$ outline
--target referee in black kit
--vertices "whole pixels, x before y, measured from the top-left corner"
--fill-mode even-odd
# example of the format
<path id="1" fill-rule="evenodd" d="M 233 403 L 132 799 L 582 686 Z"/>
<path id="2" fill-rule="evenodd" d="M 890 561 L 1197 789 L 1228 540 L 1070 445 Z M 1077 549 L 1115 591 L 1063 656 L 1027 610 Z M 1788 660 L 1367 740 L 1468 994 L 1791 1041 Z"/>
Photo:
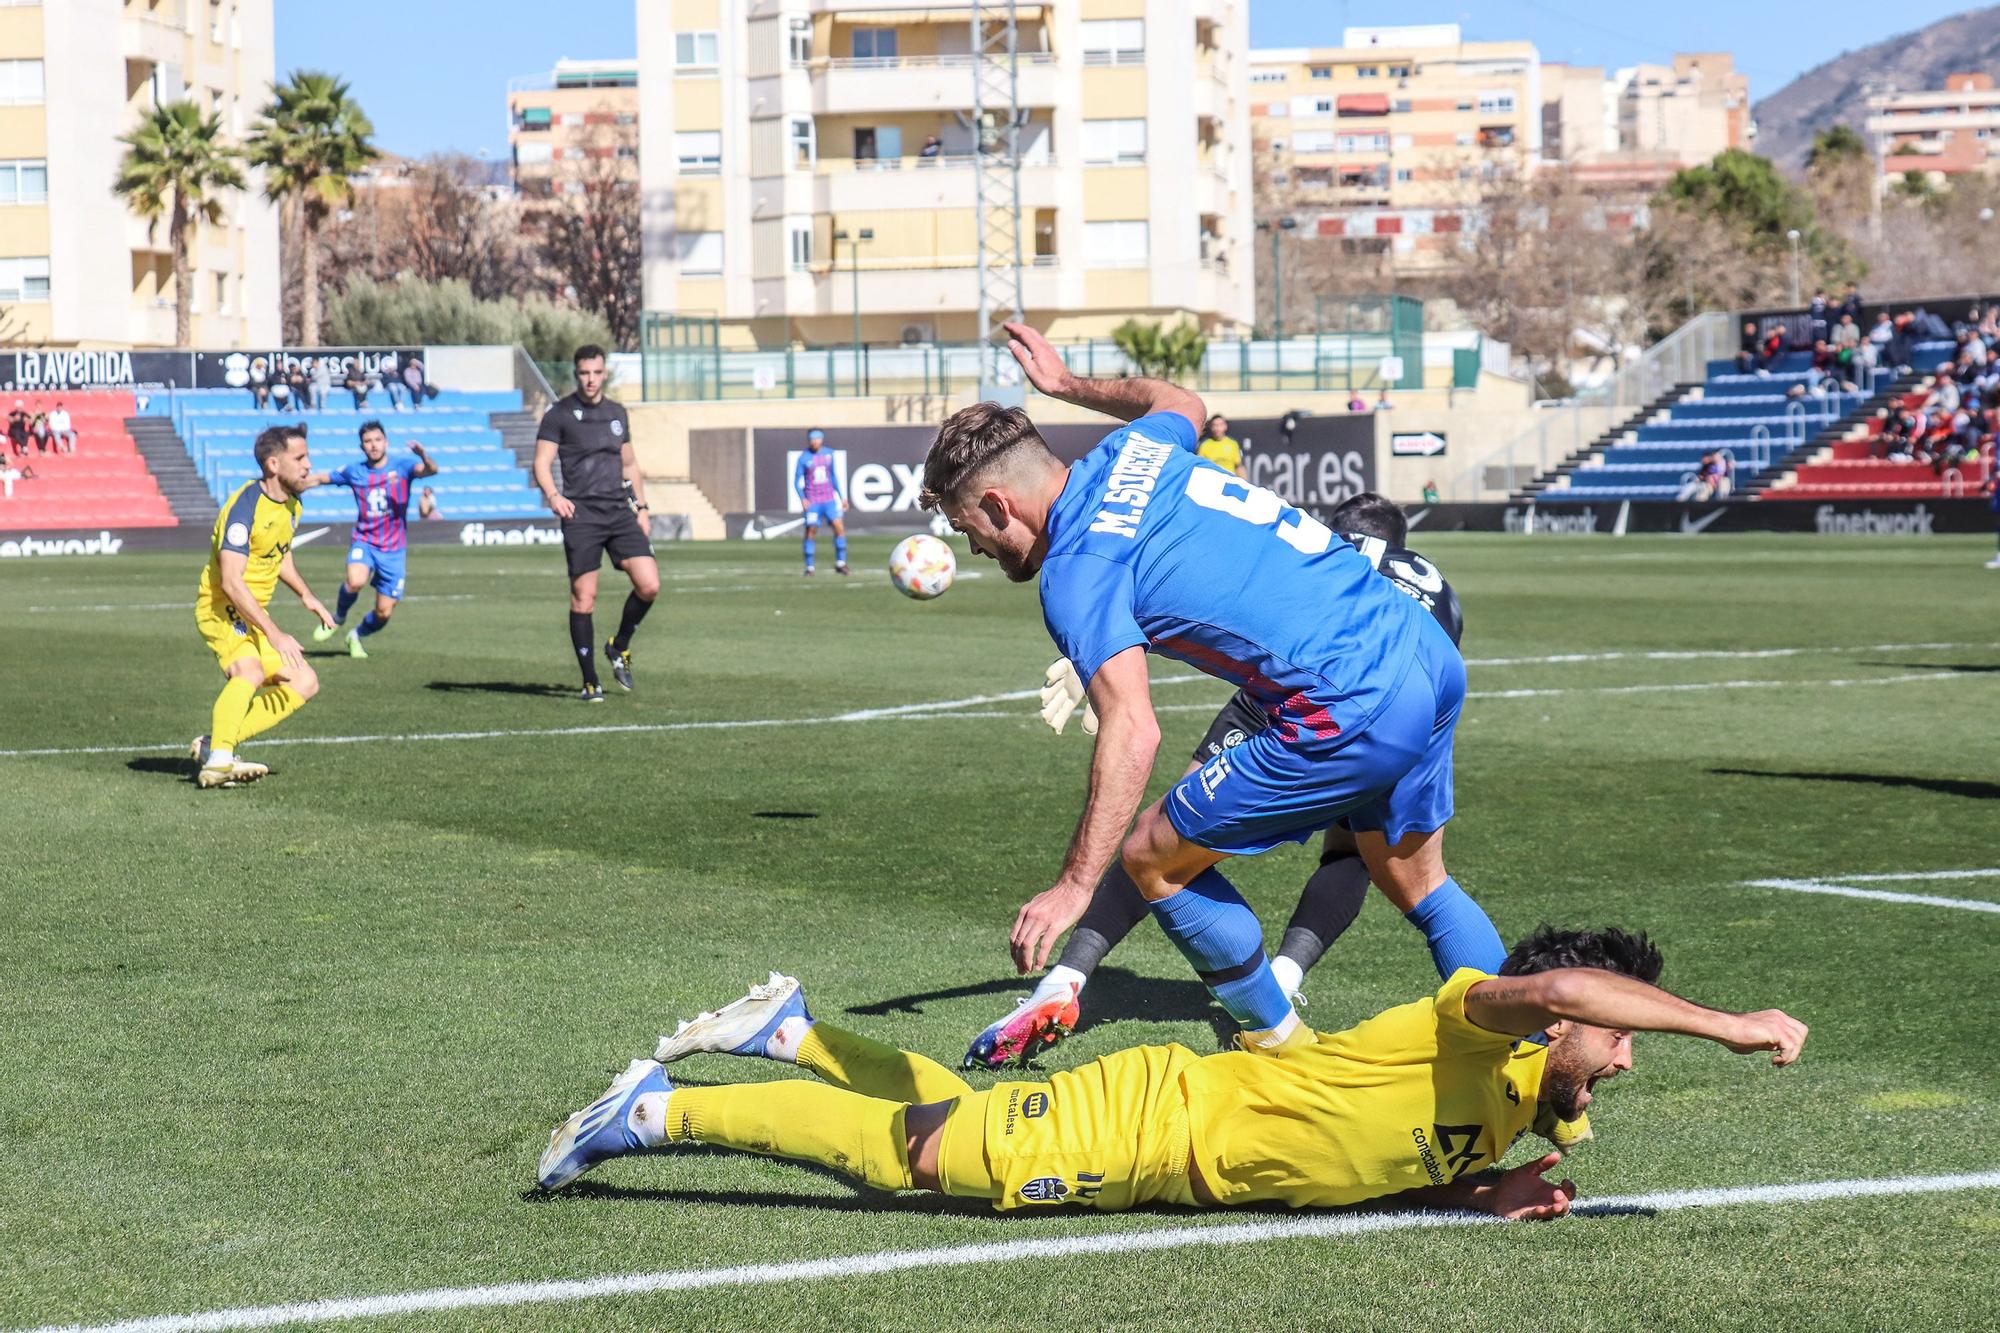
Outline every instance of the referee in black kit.
<path id="1" fill-rule="evenodd" d="M 603 554 L 632 581 L 616 635 L 604 644 L 605 656 L 620 687 L 632 690 L 630 639 L 657 596 L 661 582 L 646 528 L 650 518 L 624 407 L 603 395 L 608 376 L 604 349 L 585 344 L 573 355 L 576 391 L 551 405 L 538 427 L 533 469 L 536 483 L 562 524 L 570 585 L 570 634 L 583 676 L 582 700 L 593 703 L 605 700 L 594 662 L 593 612 Z M 560 458 L 564 487 L 558 491 L 550 465 Z"/>

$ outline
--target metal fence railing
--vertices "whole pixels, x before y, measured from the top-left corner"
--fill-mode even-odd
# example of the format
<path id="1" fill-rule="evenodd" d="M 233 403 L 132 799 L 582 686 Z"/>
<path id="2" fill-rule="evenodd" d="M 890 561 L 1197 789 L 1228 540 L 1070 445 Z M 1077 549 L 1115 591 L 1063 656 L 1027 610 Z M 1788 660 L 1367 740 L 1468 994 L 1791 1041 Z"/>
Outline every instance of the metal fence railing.
<path id="1" fill-rule="evenodd" d="M 1738 348 L 1733 315 L 1708 311 L 1687 322 L 1601 384 L 1578 392 L 1572 399 L 1550 407 L 1536 425 L 1456 473 L 1447 488 L 1450 500 L 1468 502 L 1492 498 L 1494 493 L 1512 494 L 1571 454 L 1581 450 L 1603 432 L 1677 386 L 1703 382 L 1709 361 L 1732 357 Z"/>

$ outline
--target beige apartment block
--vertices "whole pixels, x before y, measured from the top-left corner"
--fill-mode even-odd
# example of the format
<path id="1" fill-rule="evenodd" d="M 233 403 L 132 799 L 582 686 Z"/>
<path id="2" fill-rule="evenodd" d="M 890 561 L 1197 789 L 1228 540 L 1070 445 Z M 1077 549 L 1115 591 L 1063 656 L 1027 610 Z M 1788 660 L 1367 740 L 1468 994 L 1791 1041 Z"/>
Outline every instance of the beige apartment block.
<path id="1" fill-rule="evenodd" d="M 935 0 L 661 0 L 638 8 L 646 307 L 650 312 L 719 320 L 725 346 L 844 346 L 856 336 L 873 345 L 977 338 L 975 183 L 982 127 L 973 125 L 972 7 Z M 1251 219 L 1246 0 L 1066 0 L 1018 4 L 1022 295 L 1029 315 L 1059 338 L 1101 336 L 1128 317 L 1194 321 L 1208 330 L 1237 330 L 1251 319 Z"/>
<path id="2" fill-rule="evenodd" d="M 1943 90 L 1878 92 L 1869 97 L 1866 125 L 1880 168 L 1879 188 L 1913 170 L 1925 173 L 1933 184 L 1942 185 L 1952 176 L 1968 172 L 1993 172 L 2000 149 L 2000 90 L 1995 89 L 1993 77 L 1984 73 L 1955 73 L 1947 76 Z"/>
<path id="3" fill-rule="evenodd" d="M 110 189 L 125 147 L 116 141 L 157 104 L 190 97 L 205 111 L 221 113 L 226 136 L 239 143 L 269 96 L 273 72 L 272 0 L 0 0 L 0 304 L 20 342 L 56 346 L 169 346 L 173 343 L 175 287 L 165 219 L 150 231 Z M 191 247 L 195 344 L 215 348 L 277 342 L 279 335 L 277 212 L 254 189 L 224 197 L 222 224 L 198 226 Z"/>
<path id="4" fill-rule="evenodd" d="M 1338 48 L 1267 49 L 1250 52 L 1250 99 L 1261 191 L 1282 192 L 1316 236 L 1339 237 L 1355 252 L 1387 254 L 1398 269 L 1447 265 L 1486 185 L 1530 170 L 1543 151 L 1543 64 L 1532 42 L 1467 42 L 1456 24 L 1392 27 L 1349 27 Z"/>
<path id="5" fill-rule="evenodd" d="M 515 185 L 523 194 L 550 194 L 594 170 L 592 163 L 616 162 L 620 179 L 638 180 L 639 79 L 637 58 L 617 60 L 561 60 L 545 75 L 514 81 L 508 92 L 509 145 Z"/>

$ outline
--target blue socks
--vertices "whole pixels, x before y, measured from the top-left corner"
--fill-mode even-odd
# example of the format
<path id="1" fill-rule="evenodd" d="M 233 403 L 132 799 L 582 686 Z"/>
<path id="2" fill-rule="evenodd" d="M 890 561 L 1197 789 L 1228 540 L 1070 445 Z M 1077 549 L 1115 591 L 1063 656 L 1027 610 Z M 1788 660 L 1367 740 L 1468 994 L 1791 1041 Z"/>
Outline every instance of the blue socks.
<path id="1" fill-rule="evenodd" d="M 340 588 L 337 599 L 335 614 L 336 623 L 344 623 L 346 616 L 351 609 L 358 596 L 357 592 L 349 588 L 343 583 Z"/>
<path id="2" fill-rule="evenodd" d="M 1237 1023 L 1248 1032 L 1270 1032 L 1296 1022 L 1291 1002 L 1272 974 L 1264 949 L 1262 928 L 1253 911 L 1228 880 L 1212 867 L 1169 898 L 1150 904 L 1163 931 L 1189 961 L 1216 999 Z"/>
<path id="3" fill-rule="evenodd" d="M 387 622 L 379 618 L 376 611 L 370 610 L 359 625 L 357 632 L 359 637 L 367 637 L 386 627 Z"/>
<path id="4" fill-rule="evenodd" d="M 805 567 L 809 570 L 814 567 L 816 551 L 816 540 L 808 535 L 803 541 L 803 547 Z"/>
<path id="5" fill-rule="evenodd" d="M 1496 973 L 1508 954 L 1487 914 L 1449 877 L 1406 914 L 1407 921 L 1423 931 L 1440 978 L 1449 979 L 1457 969 L 1469 967 L 1487 973 Z"/>
<path id="6" fill-rule="evenodd" d="M 834 546 L 837 564 L 845 564 L 847 560 L 847 540 L 844 535 L 835 535 Z"/>

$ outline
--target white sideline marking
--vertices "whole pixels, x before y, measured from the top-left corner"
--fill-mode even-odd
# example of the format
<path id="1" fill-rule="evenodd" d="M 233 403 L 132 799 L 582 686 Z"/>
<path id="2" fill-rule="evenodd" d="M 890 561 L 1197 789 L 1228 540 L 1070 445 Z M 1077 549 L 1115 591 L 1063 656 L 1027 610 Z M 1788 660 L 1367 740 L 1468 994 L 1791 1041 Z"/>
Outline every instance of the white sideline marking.
<path id="1" fill-rule="evenodd" d="M 25 1333 L 187 1333 L 325 1323 L 397 1315 L 561 1303 L 663 1292 L 850 1279 L 906 1271 L 1295 1240 L 1337 1238 L 1388 1232 L 1500 1224 L 1489 1216 L 1465 1213 L 1406 1212 L 1351 1214 L 958 1245 L 827 1258 L 565 1280 L 530 1281 L 215 1310 L 196 1314 L 151 1316 L 98 1325 L 48 1325 Z M 1572 1217 L 1596 1217 L 1738 1205 L 1806 1203 L 2000 1188 L 2000 1170 L 1939 1176 L 1833 1180 L 1797 1184 L 1670 1191 L 1600 1199 L 1573 1209 Z"/>
<path id="2" fill-rule="evenodd" d="M 1843 646 L 1790 647 L 1752 650 L 1654 650 L 1564 654 L 1533 657 L 1466 659 L 1466 666 L 1559 665 L 1629 660 L 1642 661 L 1742 660 L 1777 658 L 1824 653 L 1897 652 L 1901 651 L 1963 649 L 1988 649 L 2000 647 L 2000 643 L 1958 643 L 1932 642 Z"/>
<path id="3" fill-rule="evenodd" d="M 880 708 L 854 710 L 834 715 L 800 718 L 728 719 L 659 723 L 613 724 L 428 733 L 277 737 L 256 742 L 259 747 L 408 742 L 466 741 L 503 738 L 688 732 L 838 724 L 896 720 L 999 718 L 1020 719 L 1025 714 L 997 711 L 973 711 L 985 705 L 1039 698 L 1039 688 Z M 187 741 L 149 744 L 34 748 L 0 750 L 0 758 L 38 757 L 119 753 L 186 752 Z M 1158 678 L 1151 683 L 1158 686 L 1210 680 L 1204 675 L 1187 674 Z"/>
<path id="4" fill-rule="evenodd" d="M 2000 878 L 2000 868 L 1855 874 L 1844 874 L 1821 878 L 1824 882 L 1853 883 Z"/>
<path id="5" fill-rule="evenodd" d="M 1772 878 L 1745 881 L 1746 886 L 1909 904 L 1951 908 L 2000 914 L 2000 902 L 1961 899 L 1930 895 L 1855 888 L 1825 880 Z M 1959 878 L 1992 877 L 2000 871 L 1938 872 L 1928 878 Z M 1875 879 L 1884 877 L 1870 876 L 1842 876 L 1841 879 Z M 1886 878 L 1924 878 L 1919 876 L 1891 877 Z"/>

